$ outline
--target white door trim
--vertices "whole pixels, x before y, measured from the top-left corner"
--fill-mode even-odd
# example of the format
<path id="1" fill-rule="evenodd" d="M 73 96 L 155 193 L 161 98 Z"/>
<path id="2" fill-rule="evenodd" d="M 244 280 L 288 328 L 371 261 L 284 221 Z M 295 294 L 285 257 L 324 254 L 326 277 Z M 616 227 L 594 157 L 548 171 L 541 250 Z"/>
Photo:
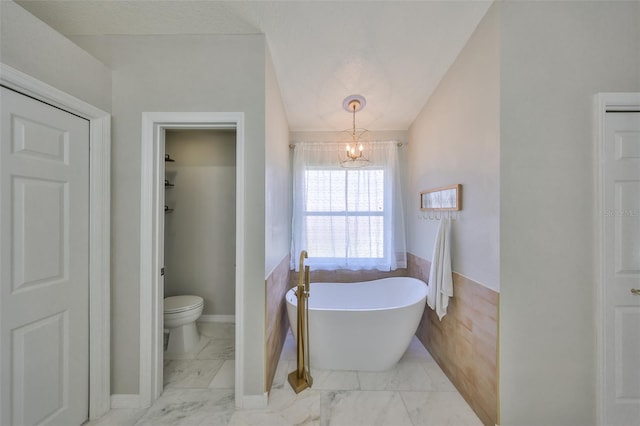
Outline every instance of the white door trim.
<path id="1" fill-rule="evenodd" d="M 245 261 L 244 250 L 245 195 L 244 150 L 244 112 L 142 112 L 141 175 L 140 262 L 140 367 L 139 394 L 141 407 L 150 406 L 159 396 L 162 391 L 163 322 L 162 311 L 163 294 L 160 290 L 160 263 L 161 255 L 158 242 L 159 225 L 163 223 L 162 191 L 160 174 L 164 169 L 163 150 L 161 146 L 162 131 L 166 129 L 187 128 L 236 128 L 236 262 L 235 279 L 236 317 L 235 336 L 236 345 L 235 358 L 235 398 L 237 406 L 243 407 L 244 373 L 243 320 L 244 280 Z"/>
<path id="2" fill-rule="evenodd" d="M 604 390 L 605 382 L 604 378 L 605 370 L 604 366 L 605 360 L 605 318 L 603 305 L 605 289 L 604 263 L 605 259 L 604 228 L 605 224 L 604 217 L 604 199 L 603 176 L 605 133 L 605 119 L 607 111 L 627 111 L 640 108 L 640 93 L 598 93 L 595 98 L 595 129 L 597 169 L 596 178 L 596 217 L 597 272 L 597 284 L 594 310 L 596 314 L 597 347 L 596 354 L 597 369 L 596 384 L 596 411 L 598 424 L 605 425 L 605 412 L 604 408 L 605 400 Z"/>
<path id="3" fill-rule="evenodd" d="M 90 157 L 89 161 L 90 173 L 90 214 L 89 297 L 90 322 L 89 328 L 89 419 L 99 418 L 110 409 L 110 161 L 111 139 L 110 133 L 111 119 L 110 114 L 13 68 L 0 62 L 0 84 L 24 94 L 75 114 L 90 121 Z"/>

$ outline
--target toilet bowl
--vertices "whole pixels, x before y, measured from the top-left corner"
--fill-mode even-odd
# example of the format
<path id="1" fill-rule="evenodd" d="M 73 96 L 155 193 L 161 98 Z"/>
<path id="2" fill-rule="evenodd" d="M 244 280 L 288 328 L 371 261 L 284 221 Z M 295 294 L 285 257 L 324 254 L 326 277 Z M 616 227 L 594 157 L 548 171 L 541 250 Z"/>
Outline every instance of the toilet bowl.
<path id="1" fill-rule="evenodd" d="M 180 296 L 172 296 L 164 299 L 164 327 L 169 330 L 169 337 L 166 351 L 169 353 L 183 353 L 188 352 L 195 347 L 199 340 L 199 334 L 195 322 L 202 315 L 204 302 L 202 297 L 189 295 L 184 295 Z"/>

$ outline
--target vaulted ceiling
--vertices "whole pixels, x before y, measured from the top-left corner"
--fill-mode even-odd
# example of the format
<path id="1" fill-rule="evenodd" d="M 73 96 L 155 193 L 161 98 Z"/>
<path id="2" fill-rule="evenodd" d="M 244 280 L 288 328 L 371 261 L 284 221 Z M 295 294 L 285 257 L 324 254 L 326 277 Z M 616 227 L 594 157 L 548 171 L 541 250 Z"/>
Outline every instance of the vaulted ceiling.
<path id="1" fill-rule="evenodd" d="M 273 60 L 291 130 L 340 130 L 351 126 L 350 116 L 342 108 L 342 100 L 351 93 L 366 96 L 367 106 L 357 117 L 357 125 L 374 130 L 404 130 L 408 128 L 463 47 L 491 4 L 491 0 L 389 1 L 245 1 L 137 0 L 133 1 L 67 0 L 17 0 L 20 5 L 61 33 L 72 38 L 79 35 L 168 34 L 265 34 Z"/>

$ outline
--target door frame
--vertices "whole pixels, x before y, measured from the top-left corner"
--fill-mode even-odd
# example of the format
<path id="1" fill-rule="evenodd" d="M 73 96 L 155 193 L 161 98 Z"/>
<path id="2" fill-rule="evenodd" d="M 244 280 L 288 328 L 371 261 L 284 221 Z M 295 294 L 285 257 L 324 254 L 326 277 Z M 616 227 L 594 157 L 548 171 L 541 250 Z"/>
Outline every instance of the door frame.
<path id="1" fill-rule="evenodd" d="M 0 83 L 6 87 L 28 96 L 72 113 L 90 121 L 89 186 L 89 312 L 89 419 L 97 419 L 110 410 L 110 178 L 111 128 L 111 115 L 108 113 L 5 64 L 0 63 Z"/>
<path id="2" fill-rule="evenodd" d="M 604 149 L 606 137 L 605 132 L 605 122 L 607 112 L 621 112 L 640 109 L 640 93 L 598 93 L 595 97 L 595 111 L 594 128 L 596 144 L 596 180 L 595 184 L 596 192 L 596 212 L 595 216 L 596 224 L 597 273 L 596 288 L 594 306 L 596 326 L 596 361 L 597 365 L 596 372 L 596 412 L 598 424 L 604 424 L 605 406 L 605 343 L 606 334 L 604 309 L 605 295 L 605 283 L 604 268 L 605 254 L 604 233 L 605 229 L 604 210 Z"/>
<path id="3" fill-rule="evenodd" d="M 235 400 L 238 407 L 243 407 L 244 383 L 244 351 L 243 338 L 244 334 L 243 315 L 245 255 L 244 251 L 245 193 L 245 167 L 244 112 L 142 112 L 142 124 L 140 238 L 140 358 L 139 397 L 141 407 L 150 406 L 163 391 L 163 294 L 160 288 L 160 278 L 161 258 L 159 238 L 164 215 L 163 194 L 164 188 L 161 177 L 164 172 L 164 129 L 236 129 L 236 257 L 235 280 Z"/>

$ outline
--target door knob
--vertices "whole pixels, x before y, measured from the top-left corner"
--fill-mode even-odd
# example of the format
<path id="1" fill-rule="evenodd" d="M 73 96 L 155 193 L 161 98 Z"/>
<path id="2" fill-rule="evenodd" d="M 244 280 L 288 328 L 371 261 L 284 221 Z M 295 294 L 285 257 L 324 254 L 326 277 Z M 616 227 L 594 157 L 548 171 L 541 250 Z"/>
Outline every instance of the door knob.
<path id="1" fill-rule="evenodd" d="M 640 295 L 640 289 L 638 289 L 632 288 L 631 291 L 632 294 L 636 295 Z"/>

